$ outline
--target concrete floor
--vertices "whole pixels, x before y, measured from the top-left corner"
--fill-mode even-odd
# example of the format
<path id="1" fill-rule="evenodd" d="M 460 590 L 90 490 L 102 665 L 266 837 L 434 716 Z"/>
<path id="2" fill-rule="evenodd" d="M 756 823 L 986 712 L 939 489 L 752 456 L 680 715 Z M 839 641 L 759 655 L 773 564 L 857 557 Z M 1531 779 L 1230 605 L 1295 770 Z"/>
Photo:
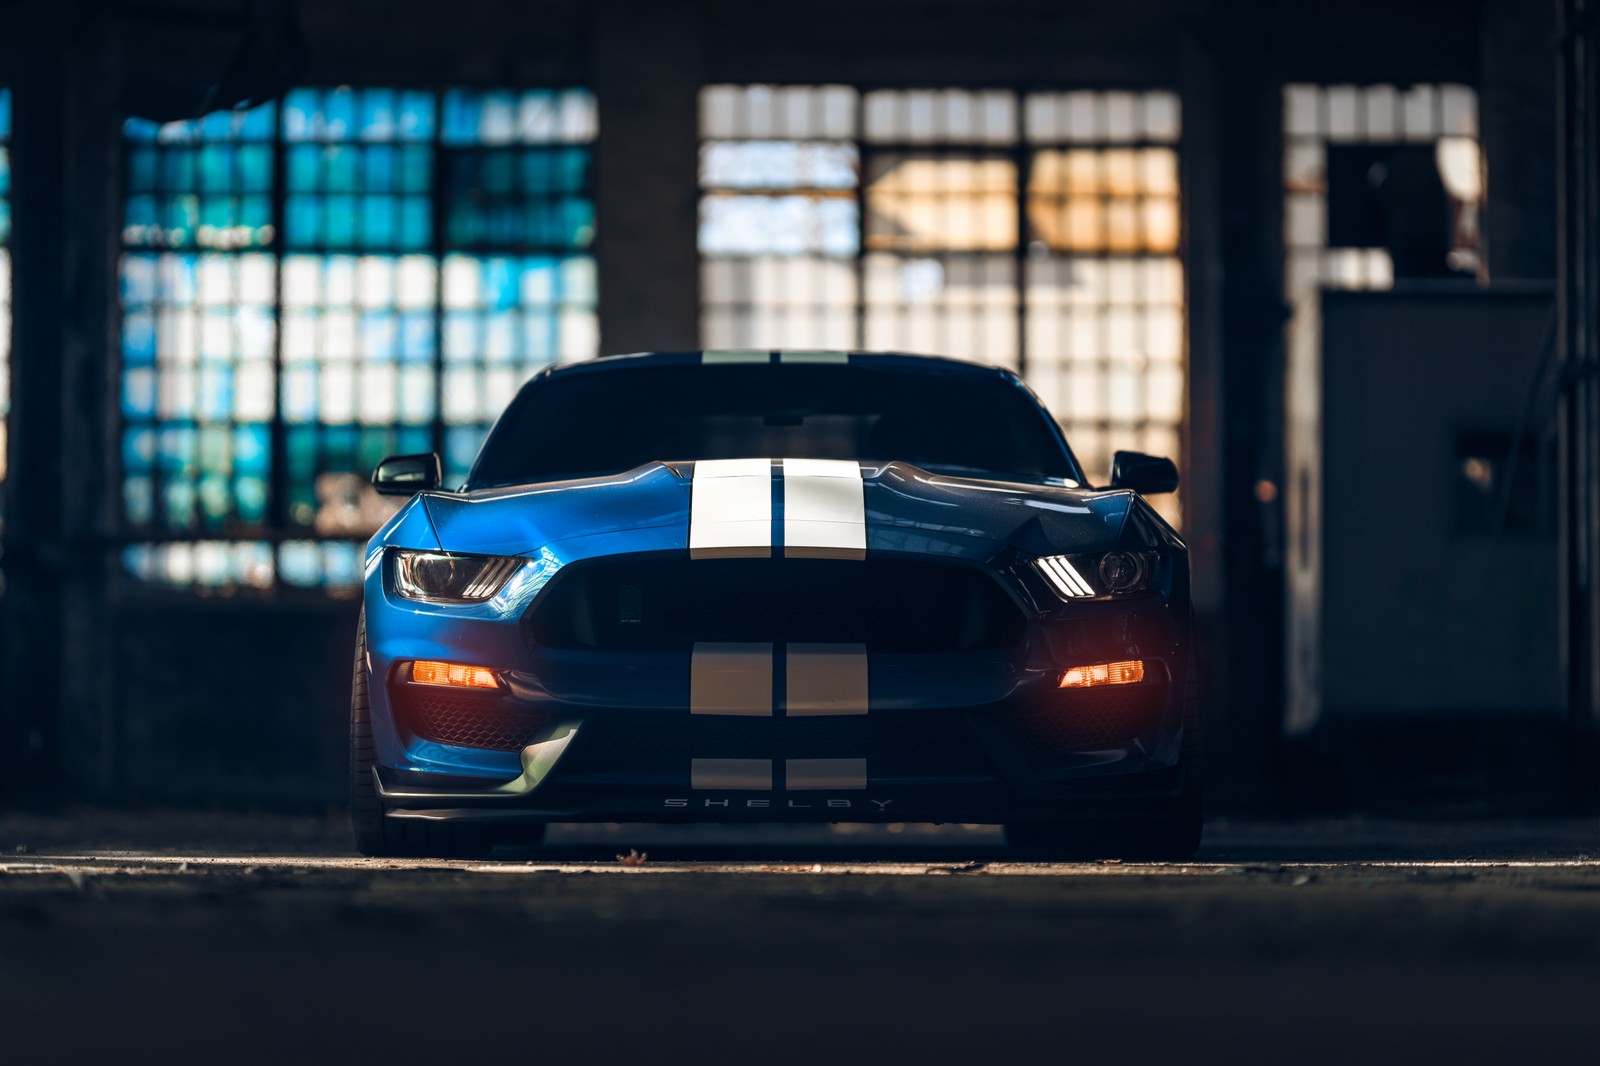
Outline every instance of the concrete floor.
<path id="1" fill-rule="evenodd" d="M 1010 863 L 994 830 L 967 827 L 689 828 L 625 826 L 561 827 L 544 851 L 465 863 L 352 859 L 336 818 L 85 811 L 0 815 L 0 1062 L 106 1061 L 485 1061 L 798 1062 L 1075 1060 L 1087 1055 L 1130 1061 L 1437 1062 L 1594 1062 L 1600 994 L 1600 822 L 1577 821 L 1213 823 L 1198 861 L 1182 865 Z M 633 848 L 649 855 L 640 866 L 615 861 Z"/>

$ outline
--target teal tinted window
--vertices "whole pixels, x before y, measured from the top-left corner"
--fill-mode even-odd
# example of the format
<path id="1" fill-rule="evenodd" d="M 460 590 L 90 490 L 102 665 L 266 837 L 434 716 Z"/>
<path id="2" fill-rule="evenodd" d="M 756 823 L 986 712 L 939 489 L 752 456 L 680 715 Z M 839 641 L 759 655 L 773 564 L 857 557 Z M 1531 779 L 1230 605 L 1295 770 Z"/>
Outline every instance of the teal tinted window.
<path id="1" fill-rule="evenodd" d="M 159 125 L 141 120 L 126 122 L 124 241 L 128 246 L 157 249 L 207 249 L 226 250 L 270 247 L 275 235 L 271 200 L 275 105 L 267 104 L 247 112 L 222 112 L 197 120 Z"/>
<path id="2" fill-rule="evenodd" d="M 329 90 L 298 89 L 285 96 L 283 134 L 287 154 L 286 245 L 292 249 L 427 251 L 432 247 L 432 174 L 437 102 L 431 94 L 397 90 L 344 88 Z"/>
<path id="3" fill-rule="evenodd" d="M 132 531 L 156 538 L 125 553 L 126 569 L 147 581 L 201 586 L 338 586 L 360 582 L 359 545 L 393 508 L 366 486 L 370 469 L 388 453 L 440 450 L 451 478 L 462 479 L 488 426 L 524 380 L 553 361 L 590 357 L 596 350 L 591 153 L 596 127 L 593 97 L 583 89 L 506 91 L 309 88 L 290 91 L 281 102 L 164 126 L 131 119 L 125 129 L 124 252 L 121 269 L 124 517 Z"/>

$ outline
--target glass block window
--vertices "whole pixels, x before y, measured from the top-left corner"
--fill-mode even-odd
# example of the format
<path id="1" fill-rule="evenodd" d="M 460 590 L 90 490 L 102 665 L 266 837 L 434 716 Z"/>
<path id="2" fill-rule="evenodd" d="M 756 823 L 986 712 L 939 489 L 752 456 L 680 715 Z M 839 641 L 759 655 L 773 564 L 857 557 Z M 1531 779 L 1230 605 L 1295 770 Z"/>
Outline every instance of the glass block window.
<path id="1" fill-rule="evenodd" d="M 372 466 L 388 453 L 440 450 L 450 479 L 462 479 L 489 425 L 523 381 L 548 363 L 594 356 L 597 336 L 589 162 L 597 125 L 593 98 L 585 90 L 506 90 L 294 89 L 278 104 L 160 126 L 133 120 L 126 125 L 127 191 L 122 269 L 124 513 L 136 543 L 125 555 L 129 571 L 150 581 L 198 587 L 349 586 L 359 582 L 359 543 L 392 509 L 365 484 Z"/>
<path id="2" fill-rule="evenodd" d="M 779 336 L 794 347 L 852 347 L 858 334 L 860 214 L 859 94 L 847 87 L 712 86 L 702 92 L 700 247 L 702 255 L 702 344 L 710 348 L 758 347 Z"/>
<path id="3" fill-rule="evenodd" d="M 1132 449 L 1179 458 L 1185 402 L 1185 283 L 1182 259 L 1178 145 L 1181 121 L 1177 97 L 1166 92 L 1034 93 L 1027 98 L 1024 125 L 1030 169 L 1026 205 L 1028 247 L 1025 261 L 1027 378 L 1068 429 L 1072 445 L 1092 476 L 1104 477 L 1115 449 Z M 1152 499 L 1172 519 L 1178 518 L 1177 496 Z"/>
<path id="4" fill-rule="evenodd" d="M 9 249 L 11 225 L 10 202 L 10 163 L 9 146 L 11 130 L 11 95 L 8 89 L 0 88 L 0 486 L 5 482 L 8 447 L 7 431 L 10 395 L 9 360 L 12 333 L 10 308 L 11 288 Z M 0 523 L 5 516 L 0 511 Z"/>
<path id="5" fill-rule="evenodd" d="M 1398 277 L 1473 282 L 1480 271 L 1480 222 L 1485 186 L 1484 161 L 1479 145 L 1476 91 L 1466 85 L 1293 85 L 1283 92 L 1285 296 L 1292 312 L 1286 338 L 1286 391 L 1285 486 L 1288 688 L 1287 726 L 1293 732 L 1311 724 L 1318 714 L 1316 610 L 1320 595 L 1319 576 L 1321 352 L 1320 292 L 1324 289 L 1389 289 Z"/>
<path id="6" fill-rule="evenodd" d="M 722 85 L 703 90 L 701 161 L 702 345 L 713 348 L 854 347 L 918 351 L 976 359 L 1017 368 L 1061 420 L 1088 471 L 1103 479 L 1115 448 L 1144 449 L 1180 459 L 1185 383 L 1184 295 L 1178 169 L 1180 118 L 1177 96 L 1166 92 L 1013 92 L 1005 90 L 876 90 L 861 92 L 846 86 L 787 87 Z M 1176 521 L 1176 497 L 1156 501 Z"/>
<path id="7" fill-rule="evenodd" d="M 1014 146 L 1019 138 L 1016 95 L 1008 92 L 881 90 L 864 94 L 864 133 L 868 157 L 865 183 L 865 306 L 863 344 L 867 348 L 936 352 L 1017 367 L 1019 363 L 1019 169 Z"/>

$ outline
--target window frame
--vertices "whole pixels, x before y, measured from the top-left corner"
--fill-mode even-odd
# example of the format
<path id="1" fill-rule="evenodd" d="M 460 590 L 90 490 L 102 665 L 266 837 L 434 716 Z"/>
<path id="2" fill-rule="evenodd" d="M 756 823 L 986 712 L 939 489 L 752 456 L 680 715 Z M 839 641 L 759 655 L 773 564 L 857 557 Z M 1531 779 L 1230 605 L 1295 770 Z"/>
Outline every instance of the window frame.
<path id="1" fill-rule="evenodd" d="M 236 494 L 229 497 L 234 510 L 222 521 L 207 520 L 198 502 L 192 523 L 182 529 L 162 520 L 159 442 L 152 464 L 150 519 L 135 522 L 122 495 L 128 472 L 124 455 L 129 427 L 207 426 L 198 409 L 180 416 L 161 415 L 158 401 L 148 417 L 130 418 L 122 398 L 127 363 L 124 329 L 128 303 L 120 280 L 115 325 L 117 544 L 122 549 L 121 584 L 148 594 L 240 593 L 256 598 L 345 598 L 360 592 L 360 550 L 369 534 L 320 535 L 314 525 L 293 520 L 289 439 L 294 428 L 305 428 L 317 437 L 316 454 L 322 456 L 327 429 L 352 430 L 358 450 L 363 429 L 402 436 L 418 427 L 397 411 L 388 421 L 364 423 L 359 412 L 360 377 L 356 386 L 357 407 L 348 420 L 332 422 L 318 413 L 302 424 L 289 421 L 285 408 L 286 267 L 297 257 L 307 257 L 323 269 L 336 257 L 382 257 L 396 272 L 405 256 L 425 257 L 431 266 L 432 413 L 425 426 L 427 446 L 444 455 L 452 430 L 472 429 L 482 441 L 494 418 L 451 419 L 445 400 L 447 374 L 445 269 L 448 261 L 463 256 L 481 270 L 490 260 L 550 260 L 554 273 L 574 258 L 586 261 L 588 299 L 574 302 L 558 294 L 547 303 L 518 304 L 513 315 L 545 314 L 557 322 L 573 308 L 595 320 L 598 314 L 598 238 L 593 222 L 598 203 L 594 166 L 599 135 L 599 104 L 593 86 L 569 83 L 411 85 L 350 83 L 335 85 L 297 85 L 262 106 L 271 107 L 271 137 L 244 143 L 264 145 L 270 153 L 270 240 L 243 248 L 130 241 L 125 226 L 116 243 L 119 277 L 131 257 L 258 254 L 271 258 L 272 299 L 265 309 L 272 322 L 270 448 L 265 514 L 258 523 L 240 519 Z M 291 188 L 291 152 L 302 146 L 354 149 L 423 147 L 429 154 L 426 193 L 430 232 L 421 246 L 405 247 L 398 238 L 381 246 L 362 242 L 358 234 L 346 245 L 289 240 L 289 202 L 297 195 L 327 196 L 320 174 L 316 189 Z M 565 244 L 489 239 L 458 241 L 448 232 L 450 168 L 458 155 L 485 158 L 503 149 L 513 157 L 508 201 L 519 207 L 569 195 L 564 189 L 532 189 L 520 184 L 517 158 L 527 153 L 567 149 L 584 153 L 573 198 L 581 200 L 591 222 L 586 240 Z M 432 130 L 422 138 L 366 138 L 356 127 L 342 135 L 289 137 L 285 104 L 297 93 L 310 93 L 321 104 L 340 91 L 362 92 L 393 91 L 397 113 L 408 94 L 423 94 L 431 101 Z M 508 98 L 512 107 L 526 108 L 526 94 L 549 93 L 558 110 L 552 134 L 543 138 L 513 129 L 508 137 L 453 138 L 446 130 L 448 100 L 455 95 Z M 206 583 L 196 566 L 189 581 L 157 573 L 140 576 L 133 554 L 146 551 L 152 559 L 173 545 L 191 545 L 196 552 L 265 550 L 271 558 L 271 580 L 259 583 L 239 579 L 236 571 L 219 583 Z M 161 145 L 153 131 L 148 137 L 120 136 L 120 214 L 125 217 L 134 184 L 131 171 L 135 148 Z M 319 557 L 317 580 L 305 583 L 286 576 L 285 545 Z M 353 580 L 340 581 L 329 563 L 328 545 L 355 552 Z M 563 112 L 569 98 L 580 98 L 586 119 L 580 140 L 568 138 Z M 400 195 L 384 186 L 369 194 L 359 177 L 348 196 Z M 198 134 L 186 146 L 241 143 L 234 139 L 210 140 Z M 150 306 L 152 313 L 173 305 L 158 288 Z M 161 349 L 157 340 L 151 371 L 160 390 Z M 187 188 L 159 189 L 157 197 L 175 192 L 202 193 L 196 177 Z M 557 345 L 550 363 L 597 354 L 571 355 Z M 225 305 L 233 314 L 243 305 L 235 288 Z M 480 353 L 468 365 L 484 373 L 486 361 Z M 513 356 L 512 369 L 523 380 L 522 359 Z M 319 374 L 330 361 L 320 354 L 314 360 Z M 358 352 L 348 364 L 359 369 L 365 361 Z M 238 419 L 232 414 L 216 425 L 234 426 Z M 178 306 L 197 313 L 201 302 Z M 236 344 L 229 359 L 238 366 Z M 472 307 L 469 316 L 489 313 Z"/>
<path id="2" fill-rule="evenodd" d="M 1101 249 L 1090 251 L 1048 248 L 1043 259 L 1080 257 L 1109 262 L 1172 258 L 1182 270 L 1177 305 L 1182 384 L 1178 419 L 1141 417 L 1129 422 L 1103 415 L 1091 421 L 1098 437 L 1126 433 L 1140 441 L 1151 430 L 1169 430 L 1174 434 L 1180 468 L 1186 464 L 1190 418 L 1189 249 L 1183 164 L 1187 142 L 1180 89 L 1176 84 L 1103 85 L 1016 83 L 920 85 L 830 81 L 814 83 L 782 82 L 718 82 L 701 86 L 697 140 L 702 157 L 707 145 L 765 140 L 851 144 L 856 154 L 856 242 L 849 259 L 854 276 L 852 349 L 871 348 L 869 326 L 873 301 L 868 289 L 868 262 L 874 254 L 916 258 L 921 252 L 877 249 L 869 245 L 868 184 L 874 158 L 912 155 L 1006 159 L 1013 166 L 1016 240 L 1008 252 L 988 252 L 978 249 L 938 249 L 925 254 L 939 258 L 1010 254 L 1015 322 L 1015 362 L 993 358 L 1028 380 L 1030 367 L 1029 316 L 1061 313 L 1056 309 L 1029 299 L 1035 162 L 1046 152 L 1165 149 L 1172 153 L 1175 171 L 1176 241 L 1171 251 Z M 854 93 L 852 133 L 847 137 L 819 134 L 802 137 L 778 133 L 741 139 L 708 132 L 706 91 L 716 89 L 745 91 L 758 87 L 778 91 L 801 88 L 818 92 L 838 88 Z M 1011 131 L 1004 141 L 983 138 L 875 139 L 867 134 L 867 101 L 873 92 L 942 94 L 952 91 L 970 94 L 1001 93 L 1010 97 Z M 1176 107 L 1176 129 L 1170 138 L 1156 138 L 1140 127 L 1124 140 L 1102 135 L 1083 141 L 1031 133 L 1029 111 L 1032 100 L 1075 93 L 1093 94 L 1100 109 L 1110 94 L 1127 94 L 1141 110 L 1152 96 L 1163 95 Z M 708 252 L 696 242 L 703 286 L 698 314 L 702 346 L 710 342 L 710 312 L 722 309 L 760 312 L 762 305 L 753 301 L 713 303 L 707 296 L 704 280 L 709 261 L 751 259 L 779 254 Z M 1048 409 L 1071 438 L 1073 425 L 1081 436 L 1086 420 L 1064 414 L 1056 397 L 1046 397 Z M 701 207 L 709 196 L 741 191 L 731 186 L 710 184 L 696 180 Z M 1178 497 L 1165 497 L 1154 502 L 1172 519 L 1180 515 Z M 1104 353 L 1095 360 L 1107 390 L 1114 357 Z M 1119 306 L 1107 299 L 1096 304 L 1100 309 Z M 1134 197 L 1141 204 L 1147 197 L 1141 188 Z M 795 195 L 807 192 L 795 185 Z"/>

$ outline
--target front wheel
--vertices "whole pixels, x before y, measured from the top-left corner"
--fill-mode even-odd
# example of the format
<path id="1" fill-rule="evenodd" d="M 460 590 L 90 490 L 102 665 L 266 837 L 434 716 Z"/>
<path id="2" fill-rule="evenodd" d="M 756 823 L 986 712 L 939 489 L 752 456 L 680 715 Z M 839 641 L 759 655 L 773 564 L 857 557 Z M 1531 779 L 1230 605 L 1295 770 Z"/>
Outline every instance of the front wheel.
<path id="1" fill-rule="evenodd" d="M 1158 816 L 1141 818 L 1013 823 L 1006 826 L 1006 843 L 1026 856 L 1057 861 L 1112 859 L 1143 861 L 1181 861 L 1192 857 L 1199 847 L 1203 830 L 1203 722 L 1197 661 L 1191 651 L 1187 671 L 1180 766 L 1182 779 L 1181 792 Z"/>

